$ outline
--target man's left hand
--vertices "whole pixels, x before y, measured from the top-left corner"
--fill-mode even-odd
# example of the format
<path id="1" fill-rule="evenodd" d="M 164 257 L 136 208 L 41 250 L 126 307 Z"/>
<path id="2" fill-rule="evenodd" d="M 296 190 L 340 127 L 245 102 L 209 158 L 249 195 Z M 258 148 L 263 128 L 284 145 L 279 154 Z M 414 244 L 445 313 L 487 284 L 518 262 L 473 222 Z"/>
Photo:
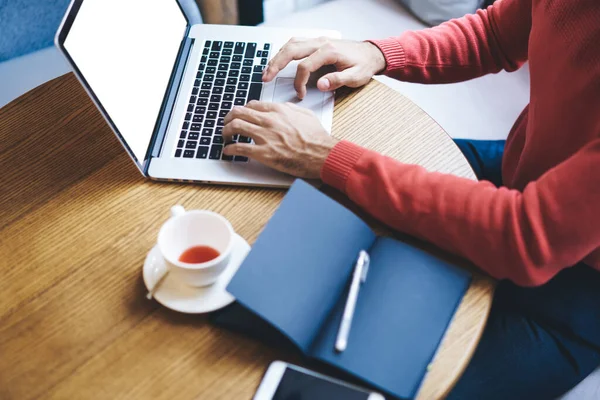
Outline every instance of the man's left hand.
<path id="1" fill-rule="evenodd" d="M 291 103 L 282 104 L 251 101 L 244 107 L 236 107 L 226 116 L 223 136 L 226 143 L 231 141 L 232 137 L 237 134 L 253 139 L 256 144 L 242 143 L 229 144 L 225 147 L 224 154 L 230 156 L 235 155 L 248 157 L 256 160 L 272 168 L 298 177 L 310 179 L 318 179 L 322 168 L 331 150 L 338 141 L 329 136 L 314 113 Z"/>

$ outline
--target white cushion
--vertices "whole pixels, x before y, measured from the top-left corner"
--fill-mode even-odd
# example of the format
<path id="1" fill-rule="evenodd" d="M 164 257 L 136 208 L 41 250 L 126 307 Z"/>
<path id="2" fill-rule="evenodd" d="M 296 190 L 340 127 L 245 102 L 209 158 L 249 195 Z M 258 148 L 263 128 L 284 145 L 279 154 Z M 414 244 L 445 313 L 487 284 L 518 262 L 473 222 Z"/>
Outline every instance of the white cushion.
<path id="1" fill-rule="evenodd" d="M 504 72 L 494 75 L 490 75 L 467 82 L 445 85 L 423 85 L 399 82 L 386 77 L 376 78 L 407 96 L 427 112 L 453 137 L 485 139 L 494 139 L 505 138 L 517 117 L 529 100 L 529 71 L 525 67 L 518 71 L 510 74 Z M 358 40 L 381 38 L 398 35 L 407 30 L 421 29 L 426 26 L 410 15 L 396 0 L 335 0 L 281 19 L 269 21 L 266 26 L 336 29 L 346 38 Z"/>
<path id="2" fill-rule="evenodd" d="M 0 98 L 0 108 L 25 93 L 47 81 L 53 79 L 70 71 L 70 67 L 60 53 L 53 46 L 36 52 L 0 63 Z"/>

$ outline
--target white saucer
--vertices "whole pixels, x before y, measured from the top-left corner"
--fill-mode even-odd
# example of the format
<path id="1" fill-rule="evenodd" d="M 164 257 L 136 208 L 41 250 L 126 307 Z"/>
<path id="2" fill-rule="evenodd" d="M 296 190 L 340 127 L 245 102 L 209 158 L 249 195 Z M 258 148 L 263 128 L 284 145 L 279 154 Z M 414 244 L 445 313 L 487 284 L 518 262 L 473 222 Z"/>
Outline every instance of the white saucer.
<path id="1" fill-rule="evenodd" d="M 173 310 L 185 313 L 198 314 L 211 312 L 222 308 L 232 303 L 236 299 L 226 291 L 226 287 L 236 272 L 250 250 L 250 245 L 240 236 L 235 234 L 235 242 L 229 264 L 214 284 L 210 286 L 198 288 L 190 286 L 169 274 L 154 294 L 154 298 L 162 305 Z M 165 272 L 167 268 L 158 246 L 154 246 L 146 258 L 143 269 L 143 279 L 148 290 L 153 287 L 156 282 Z"/>

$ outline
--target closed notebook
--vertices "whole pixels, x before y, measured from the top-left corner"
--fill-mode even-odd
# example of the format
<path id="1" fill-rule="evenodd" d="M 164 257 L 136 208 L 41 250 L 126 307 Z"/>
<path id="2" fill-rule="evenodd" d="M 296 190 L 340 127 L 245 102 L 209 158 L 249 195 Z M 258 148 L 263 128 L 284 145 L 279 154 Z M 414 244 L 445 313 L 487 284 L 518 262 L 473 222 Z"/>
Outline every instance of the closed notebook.
<path id="1" fill-rule="evenodd" d="M 242 306 L 270 324 L 306 355 L 341 369 L 386 393 L 405 399 L 414 397 L 455 311 L 470 283 L 469 273 L 410 245 L 390 238 L 377 237 L 369 227 L 353 213 L 303 181 L 296 181 L 254 245 L 252 250 L 227 288 Z M 361 248 L 370 253 L 371 263 L 366 281 L 361 287 L 346 351 L 336 352 L 334 346 L 356 259 Z"/>

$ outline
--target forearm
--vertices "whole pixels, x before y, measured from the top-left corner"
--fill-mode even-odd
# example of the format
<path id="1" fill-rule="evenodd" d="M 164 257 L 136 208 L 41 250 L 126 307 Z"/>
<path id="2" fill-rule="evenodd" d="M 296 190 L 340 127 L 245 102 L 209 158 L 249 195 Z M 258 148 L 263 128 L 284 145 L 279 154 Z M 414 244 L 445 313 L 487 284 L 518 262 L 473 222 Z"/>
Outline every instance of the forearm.
<path id="1" fill-rule="evenodd" d="M 531 183 L 523 193 L 505 188 L 498 189 L 488 182 L 477 182 L 449 175 L 428 172 L 419 166 L 404 164 L 343 141 L 332 152 L 321 174 L 325 182 L 345 192 L 355 202 L 375 217 L 397 230 L 421 238 L 467 258 L 496 278 L 508 278 L 522 285 L 535 285 L 543 283 L 562 269 L 578 262 L 595 249 L 600 239 L 600 220 L 593 209 L 600 201 L 600 191 L 589 172 L 599 159 L 597 150 L 592 156 L 578 160 L 577 165 L 563 166 L 538 182 Z M 573 178 L 572 173 L 583 177 L 583 181 Z M 585 201 L 579 202 L 578 196 L 583 196 Z"/>
<path id="2" fill-rule="evenodd" d="M 385 56 L 387 64 L 385 74 L 400 80 L 421 83 L 447 83 L 463 81 L 502 70 L 513 71 L 519 68 L 527 59 L 528 40 L 531 23 L 531 3 L 526 0 L 502 0 L 485 10 L 480 10 L 475 14 L 447 22 L 437 27 L 416 31 L 407 32 L 400 36 L 382 40 L 370 41 L 378 46 Z"/>

